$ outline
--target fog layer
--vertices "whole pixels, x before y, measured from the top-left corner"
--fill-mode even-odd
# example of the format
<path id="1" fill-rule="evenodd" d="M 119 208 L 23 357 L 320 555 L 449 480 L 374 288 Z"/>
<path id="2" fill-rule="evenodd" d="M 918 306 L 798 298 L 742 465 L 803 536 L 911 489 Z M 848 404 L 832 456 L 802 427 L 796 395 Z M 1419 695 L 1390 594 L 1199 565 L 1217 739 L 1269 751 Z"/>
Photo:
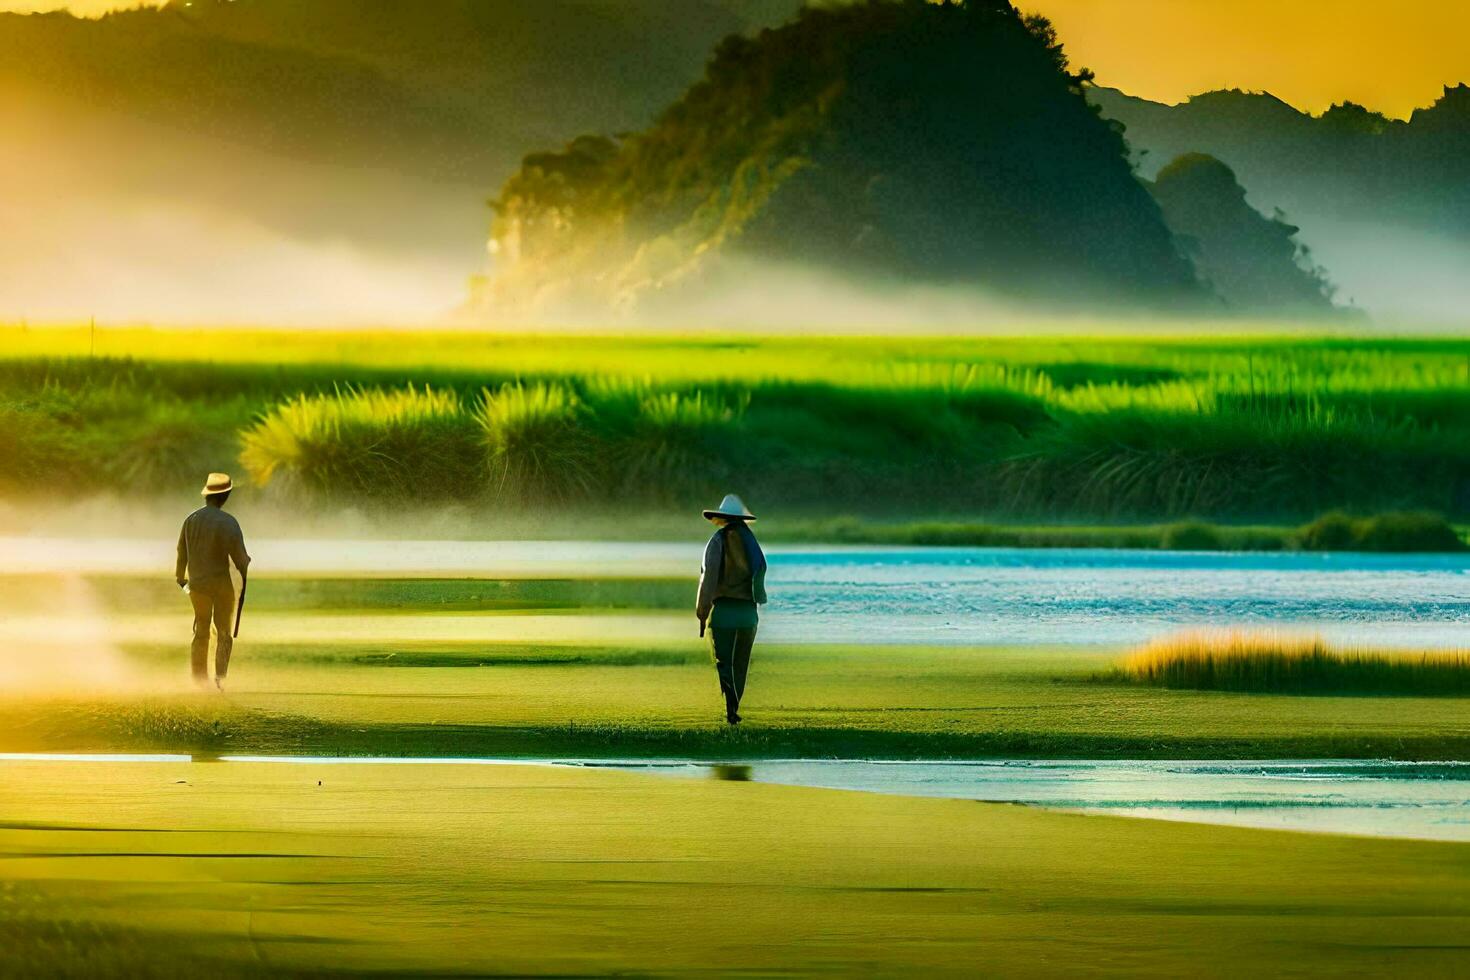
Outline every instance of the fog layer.
<path id="1" fill-rule="evenodd" d="M 473 187 L 280 159 L 245 148 L 10 90 L 0 92 L 0 187 L 4 188 L 5 235 L 0 235 L 0 319 L 45 321 L 96 318 L 112 322 L 402 323 L 437 319 L 458 303 L 481 252 L 486 212 Z"/>

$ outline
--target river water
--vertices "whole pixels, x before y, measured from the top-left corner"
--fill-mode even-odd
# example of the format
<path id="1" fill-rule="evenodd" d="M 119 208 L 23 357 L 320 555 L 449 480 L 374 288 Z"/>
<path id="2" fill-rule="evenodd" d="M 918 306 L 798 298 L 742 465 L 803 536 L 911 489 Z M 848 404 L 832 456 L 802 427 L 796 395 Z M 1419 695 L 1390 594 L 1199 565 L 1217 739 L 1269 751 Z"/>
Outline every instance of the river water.
<path id="1" fill-rule="evenodd" d="M 1470 555 L 1240 554 L 1074 549 L 822 547 L 770 547 L 768 583 L 771 603 L 763 613 L 762 636 L 766 641 L 915 644 L 1131 644 L 1181 628 L 1239 626 L 1310 630 L 1347 642 L 1470 647 Z M 688 577 L 692 594 L 701 554 L 701 543 L 259 540 L 251 543 L 256 575 L 517 578 L 613 578 Z M 0 574 L 172 574 L 172 542 L 0 537 Z"/>
<path id="2" fill-rule="evenodd" d="M 885 642 L 990 644 L 1133 643 L 1182 628 L 1241 626 L 1308 630 L 1347 642 L 1470 647 L 1470 557 L 1430 555 L 1390 556 L 1355 554 L 1232 554 L 1110 550 L 926 548 L 775 555 L 770 574 L 780 619 L 771 618 L 794 639 L 824 637 L 850 643 L 881 636 Z"/>

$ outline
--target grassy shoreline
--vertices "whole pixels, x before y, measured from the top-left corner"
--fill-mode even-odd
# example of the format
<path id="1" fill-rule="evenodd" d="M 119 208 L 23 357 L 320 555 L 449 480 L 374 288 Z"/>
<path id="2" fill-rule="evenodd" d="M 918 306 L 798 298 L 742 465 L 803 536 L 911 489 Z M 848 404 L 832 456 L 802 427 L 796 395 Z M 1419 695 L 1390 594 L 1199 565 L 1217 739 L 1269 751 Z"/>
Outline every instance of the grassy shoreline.
<path id="1" fill-rule="evenodd" d="M 0 751 L 31 753 L 179 753 L 203 762 L 229 755 L 294 756 L 336 758 L 483 758 L 532 761 L 555 760 L 671 759 L 725 762 L 801 759 L 908 761 L 1053 760 L 1175 760 L 1382 759 L 1410 762 L 1470 762 L 1470 734 L 1453 732 L 1406 735 L 1371 733 L 1211 736 L 1181 734 L 1124 736 L 1109 733 L 876 731 L 847 727 L 762 727 L 758 720 L 732 732 L 714 724 L 674 730 L 620 723 L 572 723 L 542 727 L 505 727 L 461 724 L 329 723 L 304 718 L 249 712 L 217 714 L 207 710 L 185 719 L 173 708 L 133 707 L 127 727 L 97 726 L 94 719 L 81 720 L 78 730 L 41 732 L 23 705 L 7 705 L 18 726 L 32 732 L 0 743 Z"/>
<path id="2" fill-rule="evenodd" d="M 709 652 L 696 642 L 654 648 L 565 644 L 397 644 L 320 641 L 240 645 L 226 695 L 188 693 L 180 677 L 186 656 L 182 644 L 130 648 L 127 660 L 148 679 L 132 693 L 0 698 L 6 729 L 0 736 L 0 751 L 41 752 L 174 751 L 207 757 L 228 754 L 742 759 L 792 757 L 932 759 L 1029 758 L 1387 758 L 1420 761 L 1470 761 L 1470 697 L 1251 694 L 1138 687 L 1097 682 L 1123 651 L 1049 648 L 760 647 L 748 691 L 745 724 L 732 731 L 723 724 Z"/>

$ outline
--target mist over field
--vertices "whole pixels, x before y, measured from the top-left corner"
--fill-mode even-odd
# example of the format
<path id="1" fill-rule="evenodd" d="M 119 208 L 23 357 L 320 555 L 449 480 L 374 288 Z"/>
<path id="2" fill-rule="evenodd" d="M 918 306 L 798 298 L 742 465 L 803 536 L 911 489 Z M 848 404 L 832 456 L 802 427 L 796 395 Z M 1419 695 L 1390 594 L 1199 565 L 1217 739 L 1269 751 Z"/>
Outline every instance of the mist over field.
<path id="1" fill-rule="evenodd" d="M 465 302 L 471 277 L 485 272 L 489 198 L 526 152 L 569 131 L 640 125 L 691 80 L 718 37 L 794 11 L 798 0 L 737 4 L 716 0 L 530 5 L 434 0 L 430 4 L 365 6 L 354 1 L 201 3 L 92 19 L 0 13 L 0 174 L 5 233 L 0 239 L 0 319 L 179 323 L 410 324 L 444 320 Z"/>
<path id="2" fill-rule="evenodd" d="M 61 574 L 37 578 L 9 578 L 0 598 L 0 686 L 10 695 L 32 696 L 119 693 L 144 689 L 142 673 L 128 661 L 113 640 L 111 616 L 82 574 Z"/>
<path id="3" fill-rule="evenodd" d="M 1463 331 L 1470 323 L 1470 240 L 1465 235 L 1362 221 L 1336 221 L 1326 218 L 1301 221 L 1304 239 L 1315 243 L 1314 257 L 1333 272 L 1345 299 L 1373 316 L 1375 326 L 1383 328 L 1442 329 L 1451 332 Z"/>
<path id="4" fill-rule="evenodd" d="M 43 99 L 0 87 L 0 127 L 7 135 L 7 148 L 0 156 L 0 181 L 6 189 L 6 234 L 0 237 L 0 315 L 7 319 L 233 323 L 418 322 L 442 317 L 458 303 L 483 234 L 473 188 L 356 167 L 297 161 L 54 97 Z"/>

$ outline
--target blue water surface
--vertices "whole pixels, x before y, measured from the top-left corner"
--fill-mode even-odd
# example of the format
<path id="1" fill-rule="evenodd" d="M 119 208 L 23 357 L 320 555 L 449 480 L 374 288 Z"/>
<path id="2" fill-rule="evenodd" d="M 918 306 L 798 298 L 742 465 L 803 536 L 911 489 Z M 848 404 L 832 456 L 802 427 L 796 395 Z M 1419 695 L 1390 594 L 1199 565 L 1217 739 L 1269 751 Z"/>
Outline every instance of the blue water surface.
<path id="1" fill-rule="evenodd" d="M 1081 549 L 877 548 L 772 552 L 768 582 L 772 603 L 761 624 L 767 638 L 791 641 L 988 644 L 1135 643 L 1177 629 L 1245 626 L 1318 632 L 1339 641 L 1470 647 L 1470 558 L 1461 555 L 1277 554 L 1233 554 Z"/>

